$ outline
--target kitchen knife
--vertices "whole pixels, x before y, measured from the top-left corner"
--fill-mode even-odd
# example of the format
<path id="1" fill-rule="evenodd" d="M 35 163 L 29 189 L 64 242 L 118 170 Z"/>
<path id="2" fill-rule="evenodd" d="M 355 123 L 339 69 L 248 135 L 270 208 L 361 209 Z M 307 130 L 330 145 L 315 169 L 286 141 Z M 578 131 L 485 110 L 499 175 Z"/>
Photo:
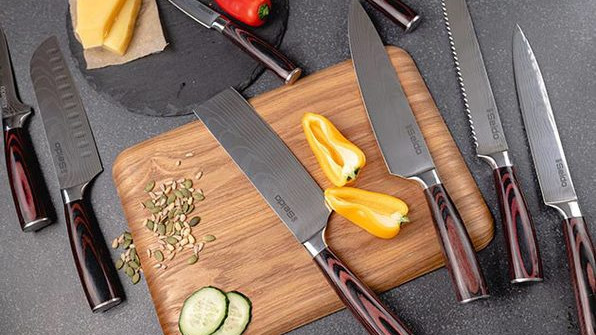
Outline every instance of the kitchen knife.
<path id="1" fill-rule="evenodd" d="M 284 80 L 285 84 L 292 84 L 300 77 L 302 70 L 296 66 L 275 48 L 266 42 L 238 26 L 228 18 L 218 13 L 202 3 L 198 0 L 167 0 L 173 5 L 188 16 L 207 28 L 216 30 L 221 33 L 232 41 L 242 49 L 260 62 Z"/>
<path id="2" fill-rule="evenodd" d="M 511 159 L 508 151 L 508 147 L 497 108 L 473 25 L 465 0 L 444 0 L 442 6 L 466 111 L 468 115 L 476 148 L 477 155 L 492 167 L 496 189 L 498 193 L 504 234 L 508 251 L 510 282 L 515 283 L 543 280 L 542 264 L 533 221 L 529 212 Z"/>
<path id="3" fill-rule="evenodd" d="M 0 91 L 4 138 L 4 147 L 7 169 L 7 173 L 14 203 L 20 225 L 23 231 L 36 231 L 52 223 L 50 212 L 51 207 L 50 200 L 28 133 L 23 127 L 26 120 L 32 112 L 31 107 L 22 103 L 18 97 L 12 70 L 9 52 L 5 34 L 0 27 Z"/>
<path id="4" fill-rule="evenodd" d="M 472 244 L 461 218 L 442 184 L 421 132 L 396 74 L 395 69 L 391 63 L 381 40 L 372 22 L 358 1 L 352 0 L 348 22 L 350 48 L 357 78 L 365 108 L 382 154 L 390 174 L 417 181 L 422 185 L 434 219 L 435 227 L 455 290 L 458 301 L 463 303 L 488 297 L 488 290 Z"/>
<path id="5" fill-rule="evenodd" d="M 285 144 L 259 116 L 244 98 L 233 89 L 228 89 L 198 107 L 195 113 L 222 146 L 300 243 L 307 249 L 341 299 L 363 325 L 370 334 L 411 334 L 402 322 L 387 309 L 370 289 L 356 277 L 330 249 L 326 244 L 324 234 L 330 212 L 325 203 L 323 192 Z"/>
<path id="6" fill-rule="evenodd" d="M 575 295 L 581 335 L 596 335 L 596 263 L 593 243 L 589 233 L 590 229 L 582 215 L 561 142 L 547 91 L 537 61 L 528 41 L 518 25 L 513 36 L 513 50 L 514 70 L 519 102 L 535 168 L 545 204 L 558 210 L 563 217 L 563 228 L 566 245 L 573 288 Z"/>
<path id="7" fill-rule="evenodd" d="M 412 31 L 419 25 L 421 18 L 416 12 L 404 3 L 398 0 L 367 0 L 368 2 L 391 19 L 396 23 L 400 25 L 405 31 L 407 33 Z"/>
<path id="8" fill-rule="evenodd" d="M 56 37 L 50 37 L 39 46 L 31 59 L 30 70 L 32 80 L 59 184 L 64 204 L 70 243 L 78 273 L 88 301 L 93 312 L 104 311 L 120 303 L 123 298 L 122 288 L 103 237 L 89 203 L 84 200 L 84 192 L 88 184 L 103 170 L 94 140 L 83 105 L 60 49 Z"/>

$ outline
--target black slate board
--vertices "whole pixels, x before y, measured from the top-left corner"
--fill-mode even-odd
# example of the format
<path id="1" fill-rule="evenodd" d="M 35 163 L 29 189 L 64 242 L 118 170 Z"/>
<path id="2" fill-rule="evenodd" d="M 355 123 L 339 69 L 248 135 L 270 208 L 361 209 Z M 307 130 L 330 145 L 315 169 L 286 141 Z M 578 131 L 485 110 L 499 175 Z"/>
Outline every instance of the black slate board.
<path id="1" fill-rule="evenodd" d="M 133 112 L 153 116 L 174 116 L 190 114 L 192 108 L 228 87 L 232 86 L 239 90 L 246 89 L 265 69 L 257 62 L 218 32 L 207 29 L 178 10 L 166 0 L 157 0 L 164 33 L 169 44 L 164 51 L 124 64 L 97 69 L 87 70 L 81 45 L 76 39 L 70 23 L 70 14 L 67 20 L 67 28 L 70 50 L 80 71 L 93 88 L 115 102 Z M 276 47 L 280 44 L 284 34 L 289 10 L 289 0 L 272 0 L 273 12 L 270 21 L 260 28 L 246 28 Z M 203 2 L 218 9 L 213 0 Z"/>

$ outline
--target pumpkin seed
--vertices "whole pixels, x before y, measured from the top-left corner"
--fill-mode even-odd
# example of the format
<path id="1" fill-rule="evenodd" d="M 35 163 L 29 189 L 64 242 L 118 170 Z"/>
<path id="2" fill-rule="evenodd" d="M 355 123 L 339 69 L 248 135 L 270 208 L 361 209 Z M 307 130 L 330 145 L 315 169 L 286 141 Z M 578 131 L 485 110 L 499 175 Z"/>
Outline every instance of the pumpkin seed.
<path id="1" fill-rule="evenodd" d="M 187 211 L 186 210 L 186 214 L 187 214 L 191 213 L 194 209 L 195 207 L 194 205 L 190 205 Z"/>
<path id="2" fill-rule="evenodd" d="M 155 224 L 154 221 L 150 220 L 148 220 L 146 224 L 146 226 L 149 230 L 153 230 Z"/>
<path id="3" fill-rule="evenodd" d="M 198 201 L 203 201 L 205 198 L 204 194 L 200 193 L 199 194 L 198 192 L 193 194 L 193 198 Z"/>
<path id="4" fill-rule="evenodd" d="M 157 226 L 157 230 L 159 234 L 160 235 L 164 235 L 166 232 L 166 228 L 164 224 L 158 224 Z"/>
<path id="5" fill-rule="evenodd" d="M 193 217 L 190 221 L 189 224 L 192 227 L 196 226 L 199 222 L 200 223 L 201 218 L 198 216 Z"/>
<path id="6" fill-rule="evenodd" d="M 188 179 L 184 181 L 183 184 L 186 189 L 190 188 L 194 185 L 193 184 L 192 180 Z"/>
<path id="7" fill-rule="evenodd" d="M 135 259 L 137 255 L 136 249 L 131 249 L 130 257 L 133 259 Z"/>
<path id="8" fill-rule="evenodd" d="M 153 201 L 153 200 L 149 199 L 151 200 L 148 200 L 143 203 L 147 209 L 151 209 L 155 207 L 155 205 Z"/>
<path id="9" fill-rule="evenodd" d="M 159 250 L 158 250 L 153 253 L 154 258 L 159 262 L 162 262 L 164 258 L 163 253 Z"/>
<path id="10" fill-rule="evenodd" d="M 112 245 L 111 245 L 113 249 L 117 249 L 119 245 L 118 238 L 116 238 L 112 241 Z"/>
<path id="11" fill-rule="evenodd" d="M 175 196 L 179 198 L 183 198 L 184 197 L 183 193 L 179 190 L 175 190 L 174 192 Z"/>
<path id="12" fill-rule="evenodd" d="M 140 281 L 140 275 L 139 273 L 135 273 L 131 278 L 132 284 L 135 285 Z"/>
<path id="13" fill-rule="evenodd" d="M 207 242 L 211 242 L 216 240 L 216 237 L 214 235 L 208 234 L 210 235 L 206 235 L 203 237 L 203 241 Z"/>
<path id="14" fill-rule="evenodd" d="M 133 268 L 132 268 L 127 265 L 125 269 L 125 274 L 130 277 L 132 277 L 133 276 L 135 272 Z"/>
<path id="15" fill-rule="evenodd" d="M 187 263 L 188 265 L 192 265 L 196 263 L 198 260 L 198 256 L 195 254 L 194 254 L 187 259 Z"/>
<path id="16" fill-rule="evenodd" d="M 129 267 L 133 269 L 134 270 L 136 270 L 140 268 L 140 266 L 137 262 L 133 261 L 132 261 L 128 263 Z"/>
<path id="17" fill-rule="evenodd" d="M 145 192 L 149 192 L 153 190 L 155 186 L 155 181 L 152 180 L 148 182 L 145 186 L 144 190 Z"/>
<path id="18" fill-rule="evenodd" d="M 173 204 L 176 199 L 176 195 L 174 194 L 170 194 L 168 197 L 166 202 L 168 205 Z"/>
<path id="19" fill-rule="evenodd" d="M 128 239 L 125 239 L 122 246 L 125 250 L 126 249 L 132 244 L 132 240 Z"/>
<path id="20" fill-rule="evenodd" d="M 177 244 L 178 240 L 172 236 L 168 237 L 165 241 L 171 245 Z"/>
<path id="21" fill-rule="evenodd" d="M 118 259 L 115 264 L 116 269 L 119 270 L 123 267 L 124 263 L 121 259 Z"/>

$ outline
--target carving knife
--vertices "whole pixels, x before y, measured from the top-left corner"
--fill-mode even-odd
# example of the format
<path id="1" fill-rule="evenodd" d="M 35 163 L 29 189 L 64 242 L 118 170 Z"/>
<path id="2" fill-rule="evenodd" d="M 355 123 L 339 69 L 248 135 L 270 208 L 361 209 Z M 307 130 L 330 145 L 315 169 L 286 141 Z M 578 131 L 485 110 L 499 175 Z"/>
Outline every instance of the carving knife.
<path id="1" fill-rule="evenodd" d="M 254 58 L 271 70 L 283 80 L 285 84 L 292 84 L 300 77 L 302 70 L 296 66 L 275 48 L 268 43 L 238 26 L 228 18 L 205 5 L 198 0 L 167 0 L 173 5 L 185 14 L 208 29 L 213 29 L 221 33 Z"/>
<path id="2" fill-rule="evenodd" d="M 575 296 L 581 335 L 596 335 L 596 263 L 593 243 L 589 233 L 590 229 L 582 215 L 561 142 L 547 91 L 537 61 L 528 41 L 518 25 L 513 38 L 513 58 L 515 78 L 520 106 L 536 172 L 545 204 L 558 210 L 563 217 L 563 229 L 572 281 Z"/>
<path id="3" fill-rule="evenodd" d="M 13 75 L 8 46 L 4 32 L 0 28 L 0 86 L 1 106 L 4 136 L 4 146 L 8 177 L 14 203 L 21 229 L 25 231 L 36 231 L 52 223 L 50 212 L 51 206 L 44 181 L 28 134 L 23 127 L 26 120 L 32 112 L 32 108 L 19 100 Z"/>
<path id="4" fill-rule="evenodd" d="M 330 250 L 325 241 L 324 234 L 330 212 L 325 203 L 323 192 L 285 144 L 259 116 L 245 99 L 233 89 L 229 89 L 217 95 L 197 108 L 194 112 L 248 178 L 261 195 L 296 238 L 307 250 L 342 300 L 362 324 L 370 334 L 411 334 L 402 322 L 385 307 L 371 290 L 355 276 L 339 258 Z"/>
<path id="5" fill-rule="evenodd" d="M 417 181 L 422 185 L 434 219 L 434 224 L 456 293 L 457 300 L 463 303 L 488 297 L 488 290 L 471 241 L 461 218 L 440 180 L 422 134 L 399 81 L 395 69 L 391 63 L 384 46 L 370 18 L 357 0 L 353 0 L 350 8 L 348 23 L 350 48 L 357 78 L 365 108 L 382 154 L 390 174 Z"/>
<path id="6" fill-rule="evenodd" d="M 469 11 L 465 0 L 443 0 L 442 6 L 465 106 L 469 119 L 476 148 L 477 155 L 491 166 L 498 194 L 504 234 L 508 251 L 510 282 L 517 283 L 543 280 L 542 264 L 533 221 L 529 212 L 512 162 L 496 104 L 485 67 Z"/>
<path id="7" fill-rule="evenodd" d="M 39 46 L 31 59 L 30 72 L 54 165 L 61 190 L 67 224 L 67 229 L 76 267 L 88 301 L 93 312 L 104 311 L 120 303 L 123 298 L 122 289 L 107 247 L 90 205 L 84 198 L 85 190 L 88 184 L 103 170 L 94 140 L 83 105 L 60 49 L 56 37 L 50 37 Z"/>

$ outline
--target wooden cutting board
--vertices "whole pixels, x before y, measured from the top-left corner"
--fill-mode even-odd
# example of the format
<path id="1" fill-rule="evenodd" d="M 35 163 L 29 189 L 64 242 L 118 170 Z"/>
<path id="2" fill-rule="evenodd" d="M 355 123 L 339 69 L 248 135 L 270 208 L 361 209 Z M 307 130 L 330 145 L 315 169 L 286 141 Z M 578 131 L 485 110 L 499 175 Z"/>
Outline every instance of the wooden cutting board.
<path id="1" fill-rule="evenodd" d="M 295 239 L 203 125 L 197 120 L 125 150 L 114 163 L 113 176 L 142 264 L 160 322 L 166 335 L 179 334 L 177 323 L 180 307 L 187 296 L 200 287 L 212 285 L 228 291 L 239 290 L 253 301 L 253 318 L 247 334 L 280 334 L 329 314 L 343 307 L 340 301 L 303 248 Z M 365 152 L 368 162 L 354 186 L 401 197 L 409 204 L 411 223 L 406 224 L 396 238 L 389 240 L 377 239 L 335 214 L 331 217 L 327 231 L 327 242 L 353 271 L 377 292 L 385 291 L 444 265 L 430 214 L 421 188 L 414 182 L 389 175 L 374 138 L 359 93 L 351 62 L 347 61 L 301 79 L 293 86 L 282 87 L 254 98 L 249 101 L 280 136 L 323 188 L 330 186 L 316 162 L 302 133 L 300 119 L 305 112 L 321 113 L 326 116 L 351 140 Z M 466 166 L 413 61 L 405 51 L 389 46 L 388 51 L 397 70 L 401 82 L 447 188 L 460 212 L 477 249 L 485 247 L 493 237 L 493 220 L 483 198 Z M 204 191 L 206 198 L 197 208 L 203 221 L 192 231 L 195 236 L 216 235 L 218 240 L 207 245 L 198 263 L 192 266 L 185 264 L 188 256 L 176 257 L 166 270 L 155 269 L 156 260 L 148 259 L 145 249 L 155 247 L 153 235 L 141 223 L 148 213 L 138 204 L 147 197 L 142 188 L 150 180 L 192 178 L 199 171 L 204 171 L 204 177 L 194 183 Z M 184 157 L 192 151 L 193 157 Z"/>

